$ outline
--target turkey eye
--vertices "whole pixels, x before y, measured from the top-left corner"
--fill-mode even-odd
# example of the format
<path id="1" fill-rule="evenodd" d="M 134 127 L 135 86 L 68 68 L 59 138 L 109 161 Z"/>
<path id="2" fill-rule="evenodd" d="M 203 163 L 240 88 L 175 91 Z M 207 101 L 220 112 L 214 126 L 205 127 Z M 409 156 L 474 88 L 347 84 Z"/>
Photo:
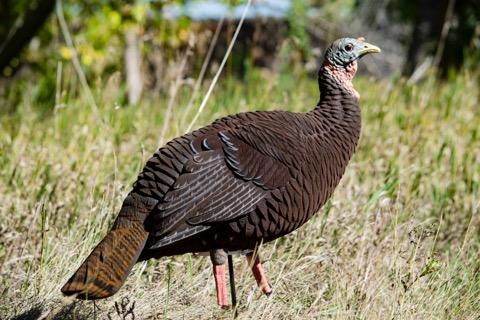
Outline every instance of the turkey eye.
<path id="1" fill-rule="evenodd" d="M 348 52 L 352 51 L 353 47 L 353 45 L 352 44 L 348 44 L 345 46 L 345 50 Z"/>

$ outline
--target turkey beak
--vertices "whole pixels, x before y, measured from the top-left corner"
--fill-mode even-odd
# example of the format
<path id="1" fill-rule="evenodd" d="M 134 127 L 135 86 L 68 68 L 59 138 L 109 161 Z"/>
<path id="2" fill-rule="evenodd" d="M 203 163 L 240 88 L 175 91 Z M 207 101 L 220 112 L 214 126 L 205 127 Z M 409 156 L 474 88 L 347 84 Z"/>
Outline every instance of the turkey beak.
<path id="1" fill-rule="evenodd" d="M 378 47 L 372 44 L 370 44 L 366 42 L 362 42 L 361 46 L 362 46 L 360 50 L 359 51 L 359 55 L 360 57 L 369 53 L 380 53 L 381 51 L 382 50 Z"/>

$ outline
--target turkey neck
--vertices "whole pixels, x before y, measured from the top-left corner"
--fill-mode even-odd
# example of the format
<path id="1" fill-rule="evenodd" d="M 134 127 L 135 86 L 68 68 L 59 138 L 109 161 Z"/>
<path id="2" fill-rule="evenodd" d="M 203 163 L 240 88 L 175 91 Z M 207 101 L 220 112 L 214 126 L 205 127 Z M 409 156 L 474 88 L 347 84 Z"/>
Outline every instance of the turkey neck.
<path id="1" fill-rule="evenodd" d="M 313 163 L 311 163 L 313 172 L 320 173 L 313 176 L 312 182 L 320 191 L 317 198 L 318 210 L 331 195 L 344 173 L 348 163 L 354 152 L 360 136 L 361 120 L 358 94 L 353 87 L 351 80 L 356 70 L 354 69 L 340 72 L 336 70 L 332 71 L 328 66 L 323 66 L 319 73 L 320 100 L 315 109 L 307 114 L 312 120 L 312 126 L 317 130 L 317 145 Z"/>
<path id="2" fill-rule="evenodd" d="M 338 140 L 331 142 L 338 143 L 348 154 L 348 158 L 350 158 L 357 144 L 360 135 L 361 123 L 361 117 L 359 103 L 359 93 L 354 89 L 351 81 L 356 71 L 356 62 L 344 70 L 340 70 L 334 66 L 328 65 L 323 65 L 319 72 L 318 80 L 320 92 L 320 100 L 315 109 L 311 112 L 315 119 L 316 125 L 318 128 L 328 140 Z"/>

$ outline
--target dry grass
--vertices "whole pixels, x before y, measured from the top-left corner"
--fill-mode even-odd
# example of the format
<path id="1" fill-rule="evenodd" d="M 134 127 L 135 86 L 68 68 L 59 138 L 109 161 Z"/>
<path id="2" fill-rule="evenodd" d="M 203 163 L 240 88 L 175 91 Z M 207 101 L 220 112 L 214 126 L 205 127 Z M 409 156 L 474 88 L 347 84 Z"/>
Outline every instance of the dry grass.
<path id="1" fill-rule="evenodd" d="M 479 72 L 464 71 L 446 83 L 437 83 L 433 77 L 415 87 L 400 80 L 380 82 L 360 77 L 354 83 L 362 95 L 363 131 L 359 148 L 332 200 L 317 216 L 291 235 L 263 246 L 262 253 L 274 293 L 269 299 L 260 295 L 243 258 L 235 258 L 240 319 L 478 319 L 480 315 L 480 234 L 479 197 L 480 191 Z M 233 319 L 233 312 L 216 308 L 209 258 L 188 255 L 151 261 L 137 265 L 120 292 L 113 297 L 96 303 L 96 312 L 92 302 L 73 302 L 62 297 L 59 290 L 61 286 L 106 232 L 143 163 L 155 151 L 168 97 L 152 102 L 147 96 L 138 107 L 117 107 L 115 97 L 120 94 L 113 79 L 94 91 L 102 120 L 94 117 L 86 99 L 74 98 L 74 91 L 66 88 L 60 95 L 62 100 L 53 113 L 45 115 L 31 104 L 37 87 L 33 84 L 25 84 L 22 102 L 15 113 L 0 117 L 0 267 L 0 318 L 31 319 L 77 319 L 90 318 L 133 319 L 130 308 L 137 319 Z M 197 123 L 205 124 L 223 115 L 247 110 L 279 108 L 303 112 L 315 105 L 318 94 L 315 79 L 289 73 L 266 77 L 253 71 L 245 82 L 224 78 Z M 184 132 L 179 124 L 191 93 L 185 86 L 179 94 L 167 135 L 168 140 Z M 73 77 L 66 77 L 64 88 L 78 87 Z M 0 103 L 10 103 L 7 96 Z"/>

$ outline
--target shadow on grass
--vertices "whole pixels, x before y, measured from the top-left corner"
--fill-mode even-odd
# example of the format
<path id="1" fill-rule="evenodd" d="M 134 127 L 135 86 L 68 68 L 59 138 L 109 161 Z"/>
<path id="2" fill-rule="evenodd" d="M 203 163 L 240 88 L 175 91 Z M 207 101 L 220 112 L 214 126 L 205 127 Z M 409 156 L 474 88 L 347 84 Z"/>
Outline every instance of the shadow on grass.
<path id="1" fill-rule="evenodd" d="M 113 307 L 105 312 L 102 310 L 92 302 L 88 303 L 80 302 L 74 302 L 52 310 L 44 310 L 41 305 L 37 305 L 26 311 L 10 319 L 13 320 L 34 320 L 38 319 L 55 320 L 80 320 L 93 319 L 124 320 L 135 320 L 135 301 L 131 301 L 126 297 L 115 303 Z"/>
<path id="2" fill-rule="evenodd" d="M 95 319 L 94 312 L 84 307 L 80 307 L 75 302 L 68 305 L 62 307 L 60 310 L 52 312 L 52 311 L 49 312 L 45 310 L 40 306 L 36 306 L 10 319 L 13 320 L 35 320 L 41 318 L 41 319 L 56 320 L 71 320 L 75 319 L 78 320 Z"/>
<path id="3" fill-rule="evenodd" d="M 42 314 L 42 310 L 40 307 L 36 306 L 29 310 L 10 319 L 13 320 L 29 320 L 38 319 Z"/>

